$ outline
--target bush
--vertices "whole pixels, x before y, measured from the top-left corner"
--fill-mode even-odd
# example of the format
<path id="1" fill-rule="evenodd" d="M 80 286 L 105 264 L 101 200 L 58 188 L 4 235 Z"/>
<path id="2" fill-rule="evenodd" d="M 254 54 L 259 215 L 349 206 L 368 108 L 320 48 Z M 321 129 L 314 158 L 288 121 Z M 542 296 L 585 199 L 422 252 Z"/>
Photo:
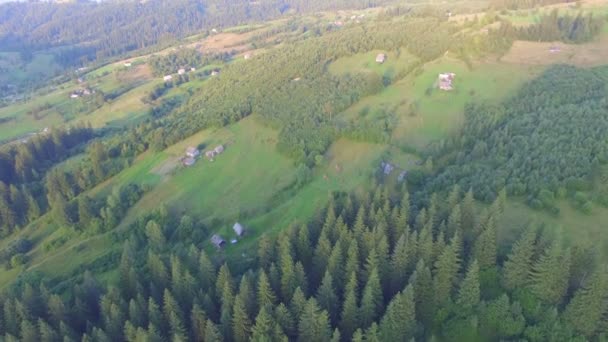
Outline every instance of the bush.
<path id="1" fill-rule="evenodd" d="M 16 268 L 21 266 L 25 264 L 27 262 L 27 258 L 25 254 L 20 253 L 13 256 L 10 261 L 10 265 L 12 268 Z"/>

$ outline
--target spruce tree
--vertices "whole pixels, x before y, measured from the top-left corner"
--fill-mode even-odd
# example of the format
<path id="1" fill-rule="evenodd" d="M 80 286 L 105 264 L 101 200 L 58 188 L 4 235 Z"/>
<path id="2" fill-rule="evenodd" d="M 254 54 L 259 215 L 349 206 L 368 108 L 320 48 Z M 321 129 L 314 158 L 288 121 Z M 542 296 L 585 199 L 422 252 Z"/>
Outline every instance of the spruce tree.
<path id="1" fill-rule="evenodd" d="M 415 325 L 416 325 L 414 291 L 411 285 L 402 292 L 397 294 L 391 301 L 388 306 L 385 314 L 381 321 L 379 328 L 380 338 L 383 341 L 406 341 L 414 335 Z"/>
<path id="2" fill-rule="evenodd" d="M 260 273 L 258 280 L 257 294 L 258 306 L 261 309 L 267 306 L 270 308 L 274 307 L 276 301 L 276 297 L 272 289 L 267 276 L 263 269 Z"/>
<path id="3" fill-rule="evenodd" d="M 410 278 L 409 283 L 413 285 L 415 300 L 416 315 L 426 328 L 432 323 L 434 316 L 434 302 L 435 294 L 433 288 L 433 281 L 430 269 L 422 259 L 417 262 L 415 271 Z"/>
<path id="4" fill-rule="evenodd" d="M 338 315 L 338 311 L 339 299 L 337 295 L 333 283 L 333 278 L 331 274 L 327 271 L 324 276 L 321 285 L 317 291 L 316 299 L 318 303 L 320 308 L 327 311 L 329 315 L 330 320 L 334 325 L 337 321 Z"/>
<path id="5" fill-rule="evenodd" d="M 483 230 L 475 243 L 474 256 L 478 260 L 480 269 L 487 269 L 496 266 L 497 247 L 496 224 L 495 217 L 491 214 L 483 225 Z"/>
<path id="6" fill-rule="evenodd" d="M 360 322 L 362 327 L 365 328 L 369 327 L 378 317 L 382 308 L 383 302 L 383 296 L 382 289 L 377 271 L 378 270 L 374 268 L 371 273 L 363 291 L 363 295 L 361 301 L 361 306 L 359 311 L 360 315 Z"/>
<path id="7" fill-rule="evenodd" d="M 608 327 L 606 321 L 608 317 L 608 268 L 605 266 L 600 266 L 581 288 L 575 293 L 573 298 L 567 306 L 564 315 L 565 320 L 570 323 L 575 330 L 591 339 L 603 328 Z"/>
<path id="8" fill-rule="evenodd" d="M 245 304 L 240 296 L 237 296 L 234 302 L 232 323 L 233 335 L 235 342 L 245 342 L 249 340 L 251 329 L 251 323 L 246 310 Z"/>
<path id="9" fill-rule="evenodd" d="M 408 273 L 410 271 L 408 267 L 411 262 L 410 259 L 411 258 L 410 251 L 407 250 L 407 243 L 405 234 L 402 234 L 395 246 L 391 259 L 391 270 L 389 274 L 391 281 L 391 290 L 390 295 L 397 293 L 403 289 L 407 280 Z"/>
<path id="10" fill-rule="evenodd" d="M 321 311 L 318 306 L 315 299 L 310 299 L 306 304 L 300 318 L 298 326 L 298 341 L 305 342 L 313 341 L 326 342 L 331 341 L 331 333 L 328 315 L 326 311 Z"/>
<path id="11" fill-rule="evenodd" d="M 517 242 L 514 243 L 511 253 L 508 256 L 503 266 L 504 281 L 503 282 L 506 289 L 513 290 L 525 286 L 529 277 L 532 267 L 533 261 L 533 257 L 535 253 L 535 247 L 536 231 L 532 228 L 528 228 Z"/>
<path id="12" fill-rule="evenodd" d="M 457 280 L 458 273 L 460 268 L 460 258 L 458 252 L 459 242 L 457 234 L 439 257 L 434 266 L 435 270 L 434 281 L 433 287 L 435 292 L 435 300 L 437 305 L 441 306 L 446 304 L 450 300 L 452 291 Z"/>
<path id="13" fill-rule="evenodd" d="M 530 277 L 530 287 L 534 294 L 540 299 L 549 304 L 557 305 L 562 301 L 566 293 L 568 287 L 570 275 L 570 251 L 563 249 L 557 240 L 552 245 L 548 247 L 538 261 L 533 265 Z"/>
<path id="14" fill-rule="evenodd" d="M 251 342 L 272 342 L 273 327 L 274 325 L 272 316 L 268 312 L 265 306 L 261 308 L 259 313 L 256 318 L 254 327 L 252 329 L 252 333 Z"/>
<path id="15" fill-rule="evenodd" d="M 479 271 L 479 265 L 475 259 L 469 266 L 464 279 L 461 284 L 456 302 L 458 309 L 461 314 L 467 314 L 473 311 L 480 302 L 480 294 Z"/>
<path id="16" fill-rule="evenodd" d="M 205 325 L 205 336 L 204 341 L 207 342 L 221 342 L 224 340 L 220 332 L 216 326 L 211 320 L 207 320 L 207 321 Z"/>
<path id="17" fill-rule="evenodd" d="M 358 308 L 358 303 L 357 294 L 358 290 L 356 274 L 352 272 L 348 283 L 345 289 L 345 298 L 342 307 L 341 316 L 340 314 L 341 320 L 339 325 L 344 337 L 346 340 L 350 339 L 354 331 L 359 327 Z"/>

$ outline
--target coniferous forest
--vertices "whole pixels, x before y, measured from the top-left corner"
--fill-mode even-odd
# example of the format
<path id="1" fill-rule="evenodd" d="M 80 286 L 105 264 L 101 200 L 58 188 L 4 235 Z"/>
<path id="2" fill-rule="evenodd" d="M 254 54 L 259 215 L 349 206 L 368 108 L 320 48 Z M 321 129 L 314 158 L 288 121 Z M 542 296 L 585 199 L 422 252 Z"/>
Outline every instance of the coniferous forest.
<path id="1" fill-rule="evenodd" d="M 183 47 L 133 63 L 119 63 L 111 83 L 120 83 L 119 74 L 147 62 L 150 82 L 132 98 L 147 105 L 138 118 L 110 121 L 96 128 L 90 124 L 62 122 L 0 145 L 0 276 L 14 277 L 0 289 L 0 341 L 56 342 L 155 341 L 255 342 L 496 341 L 605 341 L 608 337 L 608 271 L 606 243 L 584 244 L 566 235 L 558 225 L 531 218 L 535 215 L 557 220 L 566 202 L 576 214 L 590 214 L 595 204 L 608 209 L 608 67 L 545 66 L 503 98 L 484 101 L 474 95 L 492 79 L 479 77 L 477 88 L 460 88 L 460 77 L 474 79 L 474 63 L 497 63 L 516 40 L 584 45 L 600 36 L 606 19 L 594 15 L 546 13 L 527 26 L 516 26 L 496 15 L 455 22 L 440 8 L 410 5 L 379 10 L 371 20 L 357 16 L 347 25 L 327 22 L 313 24 L 289 18 L 248 41 L 253 52 L 246 60 L 241 51 L 206 53 Z M 153 1 L 136 2 L 13 3 L 0 5 L 0 45 L 25 53 L 57 48 L 66 67 L 137 51 L 147 54 L 196 32 L 207 38 L 210 29 L 323 10 L 359 9 L 391 4 L 392 0 Z M 184 189 L 175 186 L 164 193 L 153 191 L 186 173 L 182 187 L 193 185 L 195 173 L 209 172 L 224 157 L 243 158 L 254 149 L 238 151 L 231 145 L 248 126 L 234 127 L 252 118 L 257 129 L 245 143 L 271 145 L 258 162 L 268 159 L 293 176 L 264 203 L 234 215 L 243 223 L 256 213 L 272 214 L 274 203 L 288 204 L 302 188 L 311 209 L 305 219 L 266 219 L 227 246 L 215 246 L 211 237 L 222 232 L 228 218 L 192 211 L 202 196 L 187 197 L 188 205 L 165 206 Z M 438 102 L 447 121 L 452 104 L 464 97 L 462 126 L 418 149 L 394 136 L 399 113 L 411 127 L 424 119 L 413 96 L 419 87 L 424 100 Z M 332 152 L 336 142 L 345 141 L 378 154 L 352 172 L 355 184 L 346 191 L 328 180 L 326 169 L 343 176 L 340 163 L 328 164 Z M 436 61 L 460 70 L 452 92 L 435 90 L 438 86 L 416 77 L 428 72 L 432 83 L 437 79 Z M 217 142 L 228 150 L 216 159 L 204 159 L 188 169 L 182 151 L 194 145 L 202 154 Z M 518 9 L 557 3 L 553 0 L 496 0 L 488 2 L 489 9 Z M 404 158 L 398 181 L 384 170 L 391 153 Z M 68 271 L 57 275 L 47 272 L 40 255 L 61 261 Z M 238 198 L 250 170 L 244 169 L 227 187 Z M 98 93 L 100 107 L 115 104 L 116 90 Z M 329 67 L 355 58 L 366 59 L 347 67 L 349 72 L 333 72 Z M 348 117 L 347 110 L 375 96 L 383 98 Z M 33 110 L 8 114 L 35 117 L 52 105 L 39 103 Z M 386 107 L 397 88 L 397 105 L 412 109 L 406 114 Z M 99 70 L 93 70 L 63 90 L 66 104 L 71 90 Z M 513 202 L 532 214 L 513 220 Z M 377 50 L 391 55 L 383 65 L 374 60 Z M 378 104 L 379 119 L 366 114 Z M 397 62 L 403 55 L 408 62 L 396 69 Z M 67 260 L 66 255 L 83 256 L 83 260 Z M 160 79 L 173 73 L 172 82 Z"/>
<path id="2" fill-rule="evenodd" d="M 597 262 L 597 250 L 579 250 L 548 234 L 547 228 L 532 224 L 520 228 L 515 240 L 507 243 L 497 238 L 497 226 L 501 221 L 506 198 L 504 192 L 489 206 L 480 210 L 475 204 L 471 190 L 465 193 L 456 185 L 447 195 L 433 195 L 428 205 L 415 210 L 406 191 L 391 192 L 380 186 L 370 193 L 338 196 L 312 221 L 293 226 L 275 237 L 263 236 L 258 241 L 257 253 L 245 256 L 246 263 L 230 266 L 201 246 L 206 230 L 188 216 L 176 217 L 162 209 L 134 223 L 129 230 L 113 234 L 115 241 L 123 244 L 122 253 L 107 256 L 118 263 L 119 281 L 116 286 L 102 287 L 90 273 L 84 272 L 76 283 L 54 284 L 53 290 L 33 276 L 23 280 L 2 299 L 2 331 L 6 340 L 39 341 L 103 341 L 288 341 L 403 341 L 436 339 L 462 341 L 520 339 L 531 341 L 562 341 L 598 337 L 606 333 L 608 283 L 606 266 Z M 60 288 L 70 294 L 62 297 L 54 293 Z"/>

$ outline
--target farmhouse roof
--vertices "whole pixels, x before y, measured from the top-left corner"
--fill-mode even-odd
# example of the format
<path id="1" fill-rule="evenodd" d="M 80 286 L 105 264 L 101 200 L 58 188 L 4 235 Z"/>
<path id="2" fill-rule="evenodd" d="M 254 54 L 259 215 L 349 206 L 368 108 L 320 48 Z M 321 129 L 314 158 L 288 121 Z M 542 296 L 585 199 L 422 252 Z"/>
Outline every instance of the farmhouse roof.
<path id="1" fill-rule="evenodd" d="M 219 248 L 223 246 L 226 242 L 225 241 L 220 235 L 216 234 L 214 234 L 211 238 L 211 242 L 217 247 Z"/>
<path id="2" fill-rule="evenodd" d="M 382 53 L 380 54 L 378 54 L 376 58 L 376 62 L 379 63 L 384 63 L 386 59 L 386 54 Z"/>
<path id="3" fill-rule="evenodd" d="M 236 236 L 242 236 L 244 232 L 244 228 L 240 223 L 236 222 L 233 227 L 234 232 L 238 235 Z"/>

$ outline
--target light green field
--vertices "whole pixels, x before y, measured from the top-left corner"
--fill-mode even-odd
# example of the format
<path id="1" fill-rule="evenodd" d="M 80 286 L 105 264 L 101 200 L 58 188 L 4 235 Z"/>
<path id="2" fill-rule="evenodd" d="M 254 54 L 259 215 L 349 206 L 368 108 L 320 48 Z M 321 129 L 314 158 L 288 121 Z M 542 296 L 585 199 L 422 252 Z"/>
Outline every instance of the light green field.
<path id="1" fill-rule="evenodd" d="M 510 199 L 506 208 L 501 231 L 502 240 L 511 240 L 525 226 L 530 222 L 545 224 L 547 231 L 555 237 L 561 238 L 572 246 L 582 247 L 586 249 L 594 247 L 602 254 L 601 257 L 608 258 L 608 229 L 606 224 L 608 221 L 608 209 L 596 205 L 590 215 L 585 214 L 575 209 L 568 202 L 562 202 L 557 205 L 560 210 L 558 217 L 543 211 L 534 210 L 527 206 L 522 200 L 516 199 Z"/>
<path id="2" fill-rule="evenodd" d="M 519 86 L 542 71 L 541 67 L 526 67 L 495 62 L 487 62 L 476 64 L 471 71 L 463 62 L 447 57 L 424 65 L 421 72 L 415 72 L 406 78 L 388 87 L 379 94 L 365 98 L 344 113 L 346 118 L 359 116 L 366 108 L 376 110 L 381 109 L 396 115 L 399 121 L 393 133 L 394 144 L 413 146 L 417 149 L 425 147 L 428 143 L 445 138 L 459 129 L 463 121 L 463 111 L 466 103 L 474 101 L 499 101 L 514 93 Z M 456 74 L 453 91 L 442 91 L 436 88 L 437 75 L 443 72 L 452 72 Z"/>
<path id="3" fill-rule="evenodd" d="M 573 5 L 563 6 L 549 6 L 544 8 L 529 10 L 510 11 L 507 15 L 501 15 L 501 17 L 510 21 L 516 26 L 524 26 L 539 23 L 541 15 L 549 15 L 554 9 L 558 9 L 559 15 L 578 15 L 579 13 L 586 14 L 591 13 L 595 16 L 604 16 L 608 15 L 608 6 L 605 4 L 600 4 L 591 3 L 585 4 L 579 7 Z"/>
<path id="4" fill-rule="evenodd" d="M 352 56 L 340 58 L 329 65 L 328 70 L 332 73 L 339 75 L 348 74 L 356 74 L 361 73 L 374 72 L 378 75 L 392 80 L 399 74 L 410 70 L 419 63 L 419 59 L 404 50 L 397 52 L 388 52 L 379 50 L 376 50 L 365 53 L 357 54 Z M 376 62 L 376 56 L 381 53 L 385 53 L 387 57 L 386 61 L 381 64 Z"/>

